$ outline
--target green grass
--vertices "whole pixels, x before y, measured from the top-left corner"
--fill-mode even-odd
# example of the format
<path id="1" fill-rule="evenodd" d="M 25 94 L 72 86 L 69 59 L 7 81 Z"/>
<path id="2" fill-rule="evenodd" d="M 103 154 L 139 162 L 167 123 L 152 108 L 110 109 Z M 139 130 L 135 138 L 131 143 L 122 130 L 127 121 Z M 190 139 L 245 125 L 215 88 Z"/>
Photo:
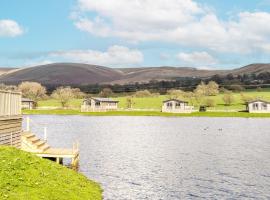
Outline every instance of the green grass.
<path id="1" fill-rule="evenodd" d="M 66 199 L 75 200 L 102 200 L 102 192 L 100 186 L 96 183 L 87 179 L 86 177 L 72 170 L 48 160 L 43 159 L 36 156 L 11 147 L 6 147 L 0 146 L 0 199 L 17 200 L 38 200 L 42 199 L 47 200 L 68 200 Z"/>
<path id="2" fill-rule="evenodd" d="M 159 95 L 161 96 L 153 97 L 137 98 L 133 98 L 134 103 L 133 108 L 136 109 L 144 109 L 155 110 L 157 111 L 161 109 L 162 103 L 165 100 L 169 98 L 167 95 Z M 223 95 L 224 94 L 220 94 L 216 96 L 206 97 L 207 98 L 215 100 L 216 106 L 212 108 L 208 108 L 211 110 L 245 110 L 245 106 L 242 100 L 241 95 L 240 93 L 233 93 L 234 99 L 235 100 L 233 104 L 229 106 L 225 106 L 223 100 L 222 101 Z M 270 91 L 268 90 L 263 90 L 262 92 L 258 92 L 253 90 L 248 90 L 242 93 L 246 96 L 254 98 L 259 98 L 270 101 Z M 61 105 L 57 100 L 51 99 L 47 100 L 38 102 L 38 106 L 41 107 L 56 107 L 61 108 Z M 69 102 L 69 106 L 72 108 L 79 108 L 82 102 L 82 99 L 73 99 Z M 126 98 L 128 97 L 119 97 L 113 99 L 119 100 L 119 108 L 124 109 L 126 108 Z"/>
<path id="3" fill-rule="evenodd" d="M 32 115 L 74 115 L 95 116 L 153 116 L 174 117 L 246 117 L 244 118 L 253 117 L 270 117 L 270 113 L 258 113 L 258 114 L 243 112 L 195 112 L 190 114 L 180 113 L 163 113 L 159 111 L 120 111 L 98 112 L 91 112 L 83 113 L 78 110 L 25 110 L 24 109 L 23 114 Z"/>

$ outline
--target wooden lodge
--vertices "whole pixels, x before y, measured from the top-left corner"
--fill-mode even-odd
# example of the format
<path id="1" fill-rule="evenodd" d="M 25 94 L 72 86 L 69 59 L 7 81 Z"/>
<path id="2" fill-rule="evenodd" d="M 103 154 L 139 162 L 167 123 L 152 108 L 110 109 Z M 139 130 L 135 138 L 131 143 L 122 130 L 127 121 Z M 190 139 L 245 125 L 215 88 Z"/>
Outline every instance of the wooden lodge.
<path id="1" fill-rule="evenodd" d="M 109 99 L 111 98 L 106 98 L 90 97 L 92 98 L 84 99 L 84 100 L 81 106 L 81 112 L 100 112 L 113 111 L 118 109 L 118 102 L 120 101 Z"/>
<path id="2" fill-rule="evenodd" d="M 71 165 L 73 169 L 77 168 L 79 161 L 79 152 L 78 145 L 73 145 L 72 149 L 53 148 L 48 145 L 45 139 L 43 140 L 36 137 L 30 130 L 30 120 L 31 119 L 27 118 L 27 130 L 23 132 L 22 125 L 22 120 L 23 120 L 21 111 L 22 107 L 22 100 L 20 92 L 6 91 L 0 91 L 0 145 L 13 146 L 21 149 L 25 151 L 33 153 L 43 158 L 47 158 L 55 161 L 62 164 L 64 158 L 68 158 L 71 159 Z M 46 127 L 44 133 L 46 136 Z"/>
<path id="3" fill-rule="evenodd" d="M 188 103 L 188 102 L 176 99 L 168 99 L 170 100 L 163 101 L 162 112 L 169 113 L 190 113 L 194 111 L 194 107 L 193 106 L 189 106 Z"/>
<path id="4" fill-rule="evenodd" d="M 249 101 L 247 104 L 247 111 L 250 113 L 270 113 L 270 102 L 258 99 L 257 100 Z"/>
<path id="5" fill-rule="evenodd" d="M 22 100 L 22 109 L 26 109 L 31 110 L 35 108 L 35 101 L 32 100 L 27 98 L 22 98 L 21 102 Z"/>

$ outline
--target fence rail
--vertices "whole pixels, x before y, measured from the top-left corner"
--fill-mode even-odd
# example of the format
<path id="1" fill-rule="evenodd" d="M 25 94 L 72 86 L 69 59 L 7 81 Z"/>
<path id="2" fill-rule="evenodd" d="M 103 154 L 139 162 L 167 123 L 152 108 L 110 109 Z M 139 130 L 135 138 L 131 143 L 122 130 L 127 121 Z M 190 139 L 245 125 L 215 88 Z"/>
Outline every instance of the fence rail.
<path id="1" fill-rule="evenodd" d="M 6 91 L 1 91 L 0 89 L 0 117 L 10 116 L 14 116 L 21 115 L 21 94 L 20 92 Z"/>

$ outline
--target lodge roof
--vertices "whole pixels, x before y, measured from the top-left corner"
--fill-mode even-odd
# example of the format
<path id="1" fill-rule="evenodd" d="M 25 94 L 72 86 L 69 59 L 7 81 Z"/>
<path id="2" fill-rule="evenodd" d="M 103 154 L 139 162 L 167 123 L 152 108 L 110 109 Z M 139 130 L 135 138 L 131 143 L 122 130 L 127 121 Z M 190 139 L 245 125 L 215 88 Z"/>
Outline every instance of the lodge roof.
<path id="1" fill-rule="evenodd" d="M 257 100 L 252 100 L 246 103 L 248 103 L 249 104 L 257 102 L 262 102 L 268 104 L 270 104 L 270 102 L 268 101 L 263 100 L 259 99 L 255 99 Z"/>
<path id="2" fill-rule="evenodd" d="M 22 98 L 21 101 L 24 102 L 35 102 L 33 100 L 26 98 Z"/>
<path id="3" fill-rule="evenodd" d="M 187 103 L 189 102 L 177 99 L 169 99 L 162 102 L 164 103 L 168 103 L 166 102 L 174 101 L 180 103 Z"/>
<path id="4" fill-rule="evenodd" d="M 118 103 L 119 101 L 111 99 L 112 98 L 106 98 L 94 97 L 90 97 L 92 98 L 84 99 L 87 101 L 91 99 L 95 100 L 93 101 L 103 102 L 107 102 Z"/>

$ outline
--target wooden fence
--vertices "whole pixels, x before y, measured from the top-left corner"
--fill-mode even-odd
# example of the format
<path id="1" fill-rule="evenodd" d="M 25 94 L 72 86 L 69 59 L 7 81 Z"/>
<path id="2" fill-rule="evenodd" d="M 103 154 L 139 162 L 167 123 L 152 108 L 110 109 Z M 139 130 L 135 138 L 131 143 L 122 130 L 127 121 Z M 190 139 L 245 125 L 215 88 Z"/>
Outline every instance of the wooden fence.
<path id="1" fill-rule="evenodd" d="M 0 91 L 0 117 L 12 116 L 16 116 L 21 115 L 21 94 L 20 92 L 4 91 Z"/>

